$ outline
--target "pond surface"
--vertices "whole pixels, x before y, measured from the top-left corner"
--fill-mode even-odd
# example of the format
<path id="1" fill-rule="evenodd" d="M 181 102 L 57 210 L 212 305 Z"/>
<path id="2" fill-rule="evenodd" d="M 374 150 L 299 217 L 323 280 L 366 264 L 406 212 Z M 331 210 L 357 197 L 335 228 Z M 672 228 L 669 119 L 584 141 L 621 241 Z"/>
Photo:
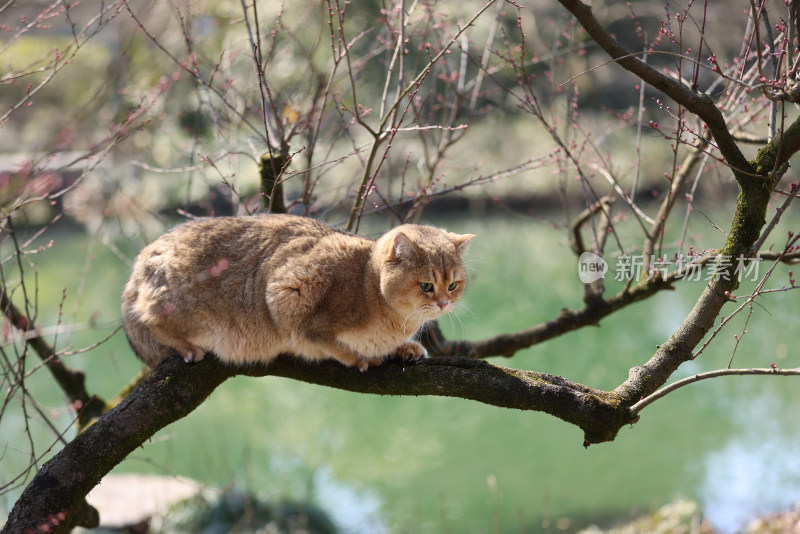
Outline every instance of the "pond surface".
<path id="1" fill-rule="evenodd" d="M 393 397 L 360 395 L 283 379 L 238 377 L 223 384 L 196 412 L 159 433 L 114 471 L 183 475 L 220 488 L 234 485 L 276 498 L 311 499 L 329 512 L 345 533 L 542 532 L 572 531 L 592 523 L 604 524 L 653 509 L 679 496 L 697 499 L 717 528 L 731 532 L 754 513 L 784 508 L 800 501 L 800 459 L 796 452 L 800 437 L 800 382 L 790 378 L 730 377 L 689 386 L 647 407 L 637 425 L 623 429 L 615 442 L 584 448 L 581 430 L 544 414 L 506 410 L 464 400 L 432 397 Z M 449 337 L 475 339 L 521 329 L 556 316 L 562 307 L 580 308 L 582 293 L 575 260 L 563 237 L 541 223 L 523 219 L 484 219 L 444 222 L 450 230 L 478 233 L 468 254 L 471 277 L 461 310 L 441 324 Z M 705 284 L 688 280 L 646 302 L 629 307 L 601 323 L 518 353 L 513 359 L 495 358 L 491 362 L 561 375 L 597 388 L 611 389 L 626 379 L 629 368 L 646 360 L 684 318 Z M 58 346 L 81 347 L 103 336 L 103 324 L 119 320 L 118 298 L 130 267 L 99 240 L 67 233 L 53 240 L 55 245 L 37 258 L 40 324 L 54 324 L 64 286 L 64 322 L 78 324 L 93 318 L 100 327 L 59 335 Z M 797 366 L 799 333 L 796 314 L 797 292 L 772 295 L 753 313 L 733 364 L 740 367 Z M 89 390 L 111 398 L 140 368 L 120 332 L 100 348 L 65 358 L 68 364 L 87 370 Z M 673 379 L 726 366 L 743 321 L 738 321 L 700 359 L 682 367 Z M 41 401 L 66 428 L 68 415 L 45 373 L 35 373 L 28 386 L 41 390 Z M 12 441 L 0 466 L 0 482 L 6 483 L 28 459 Z M 22 416 L 6 414 L 2 435 L 22 436 Z M 0 498 L 6 512 L 17 493 Z M 786 274 L 777 274 L 773 286 L 787 280 Z M 37 422 L 34 432 L 49 435 Z M 609 292 L 621 285 L 609 280 Z"/>

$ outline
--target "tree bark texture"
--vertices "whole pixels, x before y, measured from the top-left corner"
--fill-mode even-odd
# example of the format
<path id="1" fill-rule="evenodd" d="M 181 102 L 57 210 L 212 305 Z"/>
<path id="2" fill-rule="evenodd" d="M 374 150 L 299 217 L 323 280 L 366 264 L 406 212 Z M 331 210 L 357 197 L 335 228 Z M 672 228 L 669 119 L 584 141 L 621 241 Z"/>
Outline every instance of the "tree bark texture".
<path id="1" fill-rule="evenodd" d="M 97 517 L 80 517 L 84 497 L 110 470 L 159 430 L 188 414 L 201 404 L 218 385 L 234 374 L 234 370 L 221 365 L 187 365 L 179 357 L 167 359 L 125 399 L 77 436 L 39 470 L 13 507 L 2 533 L 53 532 L 68 532 L 72 526 L 97 527 Z"/>
<path id="2" fill-rule="evenodd" d="M 187 364 L 177 356 L 164 361 L 125 399 L 75 438 L 41 468 L 14 506 L 2 533 L 45 532 L 66 532 L 75 522 L 91 527 L 93 522 L 77 516 L 85 495 L 116 465 L 159 430 L 190 413 L 205 400 L 219 384 L 237 374 L 252 376 L 280 376 L 355 392 L 385 395 L 433 395 L 459 397 L 507 408 L 544 411 L 584 429 L 586 444 L 612 440 L 623 425 L 632 423 L 635 418 L 627 407 L 620 405 L 614 395 L 547 374 L 505 368 L 472 358 L 433 358 L 412 366 L 395 360 L 362 373 L 333 361 L 310 363 L 292 356 L 282 356 L 269 364 L 236 368 L 224 365 L 211 355 L 199 363 Z"/>

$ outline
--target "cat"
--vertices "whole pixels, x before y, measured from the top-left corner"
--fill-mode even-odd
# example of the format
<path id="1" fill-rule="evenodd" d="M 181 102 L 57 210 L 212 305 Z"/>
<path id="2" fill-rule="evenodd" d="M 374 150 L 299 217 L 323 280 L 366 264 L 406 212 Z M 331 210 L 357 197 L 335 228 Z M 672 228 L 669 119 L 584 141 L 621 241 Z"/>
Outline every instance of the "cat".
<path id="1" fill-rule="evenodd" d="M 182 224 L 144 248 L 137 257 L 122 296 L 122 318 L 127 337 L 135 353 L 151 368 L 177 352 L 186 362 L 199 361 L 209 352 L 230 364 L 266 363 L 282 353 L 290 353 L 308 360 L 333 359 L 363 372 L 392 355 L 414 362 L 427 356 L 424 347 L 412 339 L 425 323 L 451 311 L 464 292 L 466 279 L 462 258 L 474 234 L 457 235 L 435 227 L 411 224 L 397 226 L 375 241 L 340 231 L 313 219 L 293 215 L 273 214 L 265 215 L 200 219 Z"/>

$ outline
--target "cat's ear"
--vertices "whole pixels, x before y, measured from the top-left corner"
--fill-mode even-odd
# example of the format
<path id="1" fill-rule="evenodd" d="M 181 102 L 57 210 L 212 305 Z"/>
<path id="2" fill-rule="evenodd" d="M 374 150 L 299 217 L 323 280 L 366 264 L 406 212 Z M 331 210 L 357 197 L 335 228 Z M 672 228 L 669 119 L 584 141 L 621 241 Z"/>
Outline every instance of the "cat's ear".
<path id="1" fill-rule="evenodd" d="M 409 238 L 403 232 L 397 232 L 393 238 L 392 243 L 392 247 L 390 253 L 390 260 L 403 260 L 415 258 L 417 253 L 415 247 Z"/>
<path id="2" fill-rule="evenodd" d="M 470 241 L 477 235 L 473 234 L 463 234 L 461 235 L 452 233 L 448 235 L 455 246 L 457 253 L 461 256 L 468 250 Z"/>

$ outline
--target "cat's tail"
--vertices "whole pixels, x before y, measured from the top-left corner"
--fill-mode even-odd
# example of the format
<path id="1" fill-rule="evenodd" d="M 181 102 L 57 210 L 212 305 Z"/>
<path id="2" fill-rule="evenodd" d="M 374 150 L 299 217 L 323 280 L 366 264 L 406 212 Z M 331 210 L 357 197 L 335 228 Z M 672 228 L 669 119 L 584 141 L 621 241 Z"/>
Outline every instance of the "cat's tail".
<path id="1" fill-rule="evenodd" d="M 174 350 L 158 342 L 149 329 L 142 323 L 134 312 L 129 310 L 123 310 L 123 326 L 129 343 L 135 354 L 150 368 L 154 368 L 162 361 L 175 353 Z"/>

